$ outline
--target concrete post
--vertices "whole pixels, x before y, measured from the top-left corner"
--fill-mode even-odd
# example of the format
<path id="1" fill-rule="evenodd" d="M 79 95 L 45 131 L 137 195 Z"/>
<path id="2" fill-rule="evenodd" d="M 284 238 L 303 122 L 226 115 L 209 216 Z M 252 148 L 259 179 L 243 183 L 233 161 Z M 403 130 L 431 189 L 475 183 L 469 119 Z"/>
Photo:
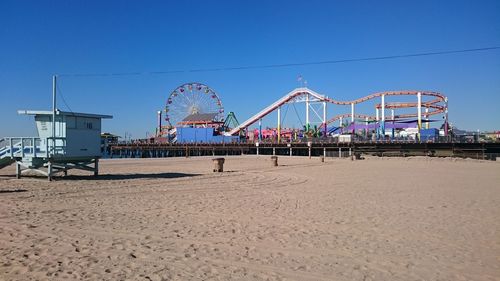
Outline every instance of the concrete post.
<path id="1" fill-rule="evenodd" d="M 50 161 L 48 162 L 47 171 L 48 181 L 52 181 L 52 173 L 53 167 L 52 169 L 52 164 Z"/>

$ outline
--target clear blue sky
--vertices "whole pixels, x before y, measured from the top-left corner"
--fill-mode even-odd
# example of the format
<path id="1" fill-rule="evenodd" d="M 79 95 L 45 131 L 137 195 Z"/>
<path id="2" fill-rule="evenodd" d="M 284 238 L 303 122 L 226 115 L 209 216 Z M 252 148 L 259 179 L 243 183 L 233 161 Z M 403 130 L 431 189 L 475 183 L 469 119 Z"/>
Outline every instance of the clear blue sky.
<path id="1" fill-rule="evenodd" d="M 0 4 L 0 136 L 31 135 L 35 132 L 32 119 L 15 114 L 17 109 L 51 109 L 51 75 L 55 73 L 96 73 L 141 72 L 304 62 L 496 46 L 500 46 L 500 1 L 14 1 L 2 0 Z M 112 114 L 116 118 L 104 121 L 104 130 L 121 135 L 130 131 L 134 137 L 141 137 L 154 130 L 157 110 L 163 108 L 168 95 L 177 85 L 191 81 L 206 83 L 218 92 L 227 111 L 235 111 L 241 122 L 297 86 L 297 77 L 299 73 L 307 79 L 310 88 L 340 100 L 357 98 L 377 91 L 407 89 L 435 90 L 446 94 L 450 100 L 450 121 L 462 129 L 500 130 L 500 50 L 485 52 L 315 66 L 214 72 L 189 72 L 173 74 L 108 77 L 60 77 L 60 89 L 72 111 Z M 330 116 L 349 110 L 341 107 L 330 107 Z M 61 102 L 58 108 L 67 109 Z"/>

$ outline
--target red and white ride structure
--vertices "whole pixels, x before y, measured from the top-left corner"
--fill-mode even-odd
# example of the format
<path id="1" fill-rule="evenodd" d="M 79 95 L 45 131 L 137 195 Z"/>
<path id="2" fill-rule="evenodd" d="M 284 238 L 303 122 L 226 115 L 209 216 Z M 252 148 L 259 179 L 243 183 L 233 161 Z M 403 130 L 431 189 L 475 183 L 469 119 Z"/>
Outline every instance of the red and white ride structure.
<path id="1" fill-rule="evenodd" d="M 293 90 L 273 103 L 228 132 L 227 135 L 235 135 L 257 122 L 262 123 L 262 118 L 277 110 L 278 120 L 277 130 L 278 142 L 281 134 L 281 107 L 286 104 L 300 102 L 305 103 L 306 107 L 305 117 L 307 129 L 311 126 L 311 118 L 315 117 L 320 120 L 320 125 L 326 136 L 328 124 L 348 117 L 353 125 L 359 118 L 365 122 L 377 122 L 383 132 L 385 122 L 399 120 L 406 118 L 417 118 L 418 129 L 421 130 L 423 121 L 428 121 L 430 116 L 443 114 L 444 124 L 444 134 L 447 135 L 448 131 L 448 101 L 447 97 L 440 93 L 431 91 L 423 91 L 411 90 L 379 92 L 357 99 L 349 101 L 341 101 L 333 99 L 312 90 L 306 87 L 301 87 Z M 375 115 L 363 114 L 356 113 L 356 105 L 375 99 L 379 99 L 379 103 L 375 104 Z M 346 113 L 338 114 L 328 119 L 327 104 L 346 106 L 350 106 L 350 112 Z M 392 97 L 399 96 L 415 97 L 415 102 L 386 102 L 386 97 Z M 395 109 L 405 109 L 408 108 L 415 108 L 416 112 L 395 115 Z M 322 107 L 322 112 L 317 112 L 312 105 L 321 103 Z M 388 119 L 385 112 L 391 109 L 391 114 Z"/>

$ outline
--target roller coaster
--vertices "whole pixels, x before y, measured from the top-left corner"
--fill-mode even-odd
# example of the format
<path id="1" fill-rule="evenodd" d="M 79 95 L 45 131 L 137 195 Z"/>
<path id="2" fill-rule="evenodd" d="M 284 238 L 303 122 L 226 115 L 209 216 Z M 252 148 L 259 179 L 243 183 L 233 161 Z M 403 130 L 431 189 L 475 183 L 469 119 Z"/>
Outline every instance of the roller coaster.
<path id="1" fill-rule="evenodd" d="M 431 91 L 421 91 L 411 90 L 379 92 L 357 99 L 349 101 L 339 101 L 318 93 L 306 87 L 301 87 L 293 90 L 225 134 L 230 135 L 235 135 L 247 129 L 252 125 L 259 121 L 259 128 L 263 118 L 277 110 L 278 120 L 277 130 L 278 142 L 281 134 L 281 107 L 286 104 L 292 103 L 303 102 L 306 104 L 306 130 L 309 130 L 311 123 L 311 110 L 320 120 L 320 127 L 325 135 L 329 132 L 328 125 L 335 121 L 350 118 L 350 124 L 345 128 L 353 133 L 360 129 L 368 130 L 373 129 L 379 135 L 385 135 L 386 122 L 389 122 L 387 128 L 404 128 L 404 126 L 396 124 L 411 123 L 415 123 L 419 131 L 418 136 L 420 139 L 420 131 L 422 128 L 422 123 L 426 123 L 427 128 L 429 123 L 437 120 L 429 120 L 430 116 L 438 115 L 442 114 L 444 121 L 444 135 L 447 136 L 448 132 L 448 98 L 440 93 Z M 357 104 L 380 98 L 380 102 L 375 105 L 376 115 L 358 114 L 355 110 Z M 350 105 L 351 109 L 350 113 L 339 114 L 327 119 L 327 104 L 340 105 Z M 416 102 L 385 102 L 387 96 L 412 96 L 416 98 Z M 395 109 L 406 109 L 408 108 L 415 108 L 416 112 L 395 115 Z M 322 104 L 322 116 L 310 105 L 319 103 Z M 386 110 L 391 110 L 391 116 L 386 119 Z M 405 120 L 409 118 L 416 118 L 416 120 Z"/>

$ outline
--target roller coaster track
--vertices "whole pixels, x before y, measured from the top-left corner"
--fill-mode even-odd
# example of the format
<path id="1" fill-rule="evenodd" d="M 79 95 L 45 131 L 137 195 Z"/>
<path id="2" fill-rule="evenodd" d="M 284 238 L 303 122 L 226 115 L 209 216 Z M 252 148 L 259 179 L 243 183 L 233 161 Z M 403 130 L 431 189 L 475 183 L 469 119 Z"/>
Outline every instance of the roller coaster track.
<path id="1" fill-rule="evenodd" d="M 426 101 L 422 100 L 421 107 L 429 109 L 421 115 L 428 116 L 444 113 L 446 112 L 447 104 L 447 98 L 443 95 L 437 92 L 429 91 L 418 91 L 412 90 L 379 92 L 357 99 L 349 101 L 339 101 L 320 94 L 308 88 L 297 88 L 292 91 L 239 125 L 227 133 L 229 135 L 235 135 L 241 130 L 247 128 L 279 107 L 287 103 L 292 101 L 299 96 L 308 95 L 317 101 L 326 102 L 337 105 L 354 105 L 384 96 L 416 96 L 420 93 L 421 97 L 431 97 L 434 99 Z M 385 109 L 408 108 L 416 107 L 419 105 L 415 102 L 395 102 L 391 103 L 385 103 Z M 345 117 L 352 117 L 351 113 L 337 115 L 327 121 L 326 124 L 330 123 Z M 418 117 L 418 113 L 413 113 L 409 114 L 394 115 L 394 119 Z M 375 116 L 371 116 L 362 114 L 354 114 L 354 118 L 359 118 L 371 120 L 376 120 Z M 382 107 L 380 103 L 375 105 L 378 110 Z"/>

